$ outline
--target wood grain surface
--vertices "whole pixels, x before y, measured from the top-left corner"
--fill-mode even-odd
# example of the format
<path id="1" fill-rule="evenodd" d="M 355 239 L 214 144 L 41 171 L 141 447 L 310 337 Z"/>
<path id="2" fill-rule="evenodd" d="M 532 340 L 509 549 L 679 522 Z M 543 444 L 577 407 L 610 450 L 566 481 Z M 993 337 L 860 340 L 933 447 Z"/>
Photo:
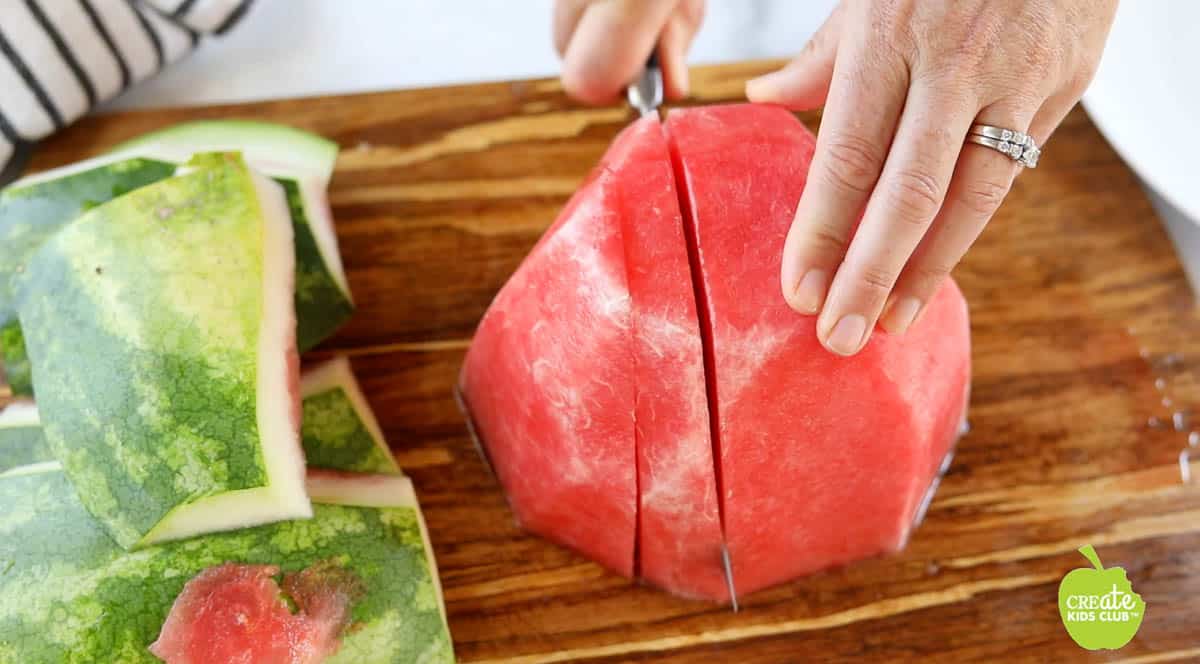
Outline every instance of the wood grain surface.
<path id="1" fill-rule="evenodd" d="M 584 109 L 567 102 L 554 81 L 531 81 L 201 108 L 124 113 L 89 118 L 38 148 L 31 166 L 37 170 L 77 160 L 142 132 L 187 119 L 237 117 L 277 121 L 320 132 L 343 146 L 330 195 L 350 282 L 360 308 L 356 319 L 309 359 L 347 352 L 401 462 L 416 483 L 435 545 L 458 655 L 463 662 L 614 662 L 973 661 L 1200 661 L 1200 486 L 1181 482 L 1180 453 L 1188 447 L 1189 421 L 1176 432 L 1172 415 L 1188 420 L 1200 399 L 1200 316 L 1171 246 L 1136 180 L 1078 109 L 1048 143 L 1040 168 L 1022 173 L 1006 203 L 955 275 L 971 303 L 974 371 L 970 425 L 925 522 L 902 554 L 829 571 L 744 598 L 742 612 L 681 600 L 629 582 L 515 527 L 501 491 L 477 457 L 452 399 L 452 384 L 474 326 L 492 297 L 630 116 L 624 108 Z M 1085 543 L 1094 544 L 1107 566 L 1123 566 L 1149 607 L 1138 637 L 1120 652 L 1087 653 L 1070 641 L 1057 615 L 1056 588 L 1064 573 L 1087 564 L 1074 550 Z M 738 99 L 745 78 L 769 70 L 770 62 L 698 68 L 691 104 Z"/>

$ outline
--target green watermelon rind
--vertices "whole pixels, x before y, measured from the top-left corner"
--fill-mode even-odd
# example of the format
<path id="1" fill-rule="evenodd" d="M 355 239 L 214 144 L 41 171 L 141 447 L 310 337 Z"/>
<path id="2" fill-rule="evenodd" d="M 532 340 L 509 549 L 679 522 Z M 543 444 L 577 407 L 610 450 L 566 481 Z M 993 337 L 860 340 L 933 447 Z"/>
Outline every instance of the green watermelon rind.
<path id="1" fill-rule="evenodd" d="M 350 472 L 393 474 L 403 474 L 385 441 L 380 427 L 354 376 L 347 357 L 340 356 L 305 372 L 301 379 L 300 389 L 302 404 L 301 434 L 308 467 Z M 17 402 L 0 412 L 0 471 L 21 465 L 55 460 L 43 435 L 36 404 Z"/>
<path id="2" fill-rule="evenodd" d="M 377 420 L 356 379 L 347 358 L 339 356 L 305 372 L 301 379 L 300 391 L 302 402 L 302 439 L 308 467 L 345 471 L 400 474 L 401 470 L 389 448 Z"/>
<path id="3" fill-rule="evenodd" d="M 33 236 L 34 247 L 26 246 L 20 236 L 29 228 L 46 224 L 60 227 L 92 204 L 102 203 L 122 193 L 168 177 L 178 164 L 186 163 L 195 152 L 242 151 L 250 165 L 280 182 L 287 191 L 297 242 L 297 281 L 298 341 L 301 352 L 311 349 L 348 321 L 355 309 L 338 246 L 326 191 L 337 157 L 338 145 L 321 137 L 286 126 L 260 122 L 230 120 L 183 123 L 123 143 L 111 153 L 22 178 L 0 192 L 0 325 L 13 320 L 9 289 L 10 271 L 19 270 L 29 251 L 46 238 Z M 101 175 L 103 191 L 90 191 L 82 202 L 77 195 L 44 195 L 32 204 L 52 207 L 52 212 L 33 213 L 34 222 L 28 220 L 29 213 L 5 212 L 7 208 L 28 200 L 48 188 L 73 190 L 90 178 L 96 179 L 96 169 L 105 169 Z M 21 349 L 6 351 L 5 365 L 9 367 L 10 385 L 16 394 L 32 395 L 32 381 Z M 123 168 L 122 177 L 113 177 L 112 168 Z M 67 208 L 53 213 L 53 206 L 65 204 Z"/>
<path id="4" fill-rule="evenodd" d="M 276 172 L 267 174 L 283 187 L 293 223 L 296 256 L 295 305 L 297 316 L 297 342 L 301 353 L 310 350 L 329 337 L 350 319 L 356 310 L 344 268 L 324 185 L 318 179 Z"/>
<path id="5" fill-rule="evenodd" d="M 185 583 L 204 569 L 227 562 L 279 565 L 286 573 L 332 558 L 361 576 L 368 593 L 351 611 L 356 625 L 346 633 L 341 648 L 326 663 L 397 664 L 404 662 L 454 662 L 452 643 L 435 583 L 436 567 L 421 528 L 420 510 L 407 477 L 334 478 L 328 504 L 317 504 L 313 519 L 282 522 L 166 543 L 127 553 L 113 543 L 82 508 L 57 464 L 48 463 L 0 476 L 0 560 L 4 561 L 4 583 L 0 585 L 0 661 L 27 664 L 79 664 L 110 660 L 133 664 L 159 662 L 145 648 L 154 641 L 173 602 Z M 352 484 L 369 482 L 375 506 L 354 506 Z"/>
<path id="6" fill-rule="evenodd" d="M 354 311 L 353 300 L 343 266 L 326 193 L 336 162 L 339 149 L 337 144 L 315 134 L 284 125 L 248 120 L 217 120 L 188 122 L 143 135 L 115 147 L 114 152 L 134 155 L 147 149 L 152 153 L 194 153 L 238 150 L 254 168 L 280 182 L 285 188 L 295 223 L 298 267 L 297 280 L 298 343 L 301 351 L 310 350 L 347 321 Z"/>
<path id="7" fill-rule="evenodd" d="M 23 270 L 26 258 L 51 235 L 80 214 L 119 195 L 161 180 L 173 174 L 179 161 L 163 158 L 161 154 L 147 152 L 137 156 L 103 157 L 40 173 L 20 180 L 0 191 L 0 324 L 10 324 L 15 318 L 13 283 Z"/>
<path id="8" fill-rule="evenodd" d="M 151 147 L 165 146 L 190 153 L 222 151 L 241 151 L 250 163 L 270 174 L 278 167 L 294 172 L 298 171 L 320 178 L 322 187 L 327 185 L 334 169 L 339 149 L 337 144 L 316 134 L 284 125 L 250 120 L 214 120 L 183 123 L 145 134 L 115 146 L 112 151 L 118 153 L 136 152 Z"/>
<path id="9" fill-rule="evenodd" d="M 293 273 L 292 228 L 280 186 L 253 172 L 236 155 L 204 155 L 188 173 L 140 189 L 91 210 L 50 238 L 31 258 L 18 286 L 20 315 L 31 359 L 38 370 L 39 407 L 46 437 L 86 505 L 122 546 L 133 547 L 201 533 L 312 514 L 303 486 L 303 459 L 292 415 L 300 405 L 289 397 L 289 351 L 294 342 L 291 280 Z"/>

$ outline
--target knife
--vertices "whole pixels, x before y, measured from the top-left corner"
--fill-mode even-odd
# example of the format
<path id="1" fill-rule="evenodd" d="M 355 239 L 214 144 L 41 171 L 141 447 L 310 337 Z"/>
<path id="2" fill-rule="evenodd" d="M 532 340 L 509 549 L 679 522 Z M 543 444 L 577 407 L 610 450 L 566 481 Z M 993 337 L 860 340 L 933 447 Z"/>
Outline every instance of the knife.
<path id="1" fill-rule="evenodd" d="M 723 542 L 721 546 L 721 556 L 723 569 L 728 590 L 730 597 L 732 609 L 736 614 L 739 610 L 739 606 L 734 582 L 730 554 L 727 545 Z"/>
<path id="2" fill-rule="evenodd" d="M 659 62 L 657 45 L 650 55 L 642 72 L 627 88 L 627 102 L 644 117 L 651 115 L 657 115 L 658 109 L 662 104 L 664 95 L 664 87 L 662 71 Z"/>

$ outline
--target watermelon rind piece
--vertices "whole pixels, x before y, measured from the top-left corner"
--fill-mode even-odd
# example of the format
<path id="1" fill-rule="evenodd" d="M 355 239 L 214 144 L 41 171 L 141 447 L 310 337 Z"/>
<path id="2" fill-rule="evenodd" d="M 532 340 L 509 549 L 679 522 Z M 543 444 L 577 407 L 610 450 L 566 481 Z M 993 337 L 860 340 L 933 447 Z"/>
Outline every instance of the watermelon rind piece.
<path id="1" fill-rule="evenodd" d="M 15 320 L 13 281 L 22 273 L 26 258 L 50 236 L 71 220 L 87 210 L 122 194 L 171 176 L 181 161 L 186 161 L 187 154 L 178 159 L 152 151 L 136 156 L 106 156 L 41 173 L 19 180 L 0 192 L 0 324 L 6 325 Z"/>
<path id="2" fill-rule="evenodd" d="M 338 246 L 326 190 L 337 157 L 338 145 L 318 136 L 283 125 L 248 121 L 201 121 L 170 127 L 120 145 L 115 152 L 25 177 L 0 192 L 0 325 L 15 324 L 10 280 L 21 271 L 25 258 L 53 233 L 87 209 L 138 188 L 170 176 L 196 152 L 241 151 L 251 166 L 278 181 L 285 189 L 293 221 L 297 255 L 296 298 L 299 349 L 303 352 L 316 346 L 349 320 L 355 309 Z M 22 348 L 0 339 L 10 386 L 16 394 L 32 395 L 31 373 Z"/>
<path id="3" fill-rule="evenodd" d="M 301 434 L 308 467 L 364 473 L 403 474 L 386 443 L 376 419 L 355 378 L 347 358 L 340 356 L 305 372 L 301 379 L 302 415 Z M 17 402 L 0 411 L 0 472 L 19 465 L 55 460 L 43 435 L 36 404 L 29 402 Z"/>
<path id="4" fill-rule="evenodd" d="M 297 342 L 301 353 L 309 350 L 328 338 L 352 317 L 355 308 L 338 245 L 332 215 L 327 197 L 325 183 L 316 177 L 297 175 L 284 171 L 265 172 L 284 188 L 293 224 L 296 257 L 295 304 L 297 315 Z"/>
<path id="5" fill-rule="evenodd" d="M 330 181 L 339 149 L 337 144 L 316 134 L 284 125 L 250 120 L 213 120 L 182 123 L 142 135 L 113 147 L 115 153 L 139 152 L 149 146 L 156 148 L 165 146 L 190 153 L 221 151 L 240 151 L 256 167 L 269 174 L 280 168 L 316 177 L 322 180 L 322 188 Z"/>
<path id="6" fill-rule="evenodd" d="M 38 403 L 46 438 L 90 511 L 121 546 L 133 547 L 192 535 L 312 515 L 303 485 L 304 463 L 299 441 L 294 342 L 292 226 L 280 186 L 251 171 L 236 154 L 198 156 L 192 171 L 142 188 L 92 209 L 49 239 L 30 259 L 18 285 L 18 306 L 29 353 L 37 372 Z"/>
<path id="7" fill-rule="evenodd" d="M 301 352 L 314 347 L 347 321 L 354 311 L 353 300 L 343 266 L 326 192 L 339 152 L 337 144 L 315 134 L 284 125 L 246 120 L 217 120 L 184 123 L 146 134 L 113 148 L 116 153 L 137 154 L 148 151 L 152 154 L 239 151 L 254 168 L 278 181 L 285 189 L 296 226 L 298 341 Z"/>
<path id="8" fill-rule="evenodd" d="M 411 506 L 414 511 L 423 547 L 428 554 L 428 563 L 433 586 L 444 625 L 449 629 L 444 607 L 444 595 L 428 529 L 418 502 L 411 480 L 403 476 L 350 474 L 319 470 L 309 470 L 306 485 L 312 501 L 322 504 L 350 505 L 381 508 Z"/>
<path id="9" fill-rule="evenodd" d="M 346 471 L 400 474 L 401 470 L 387 444 L 377 420 L 354 375 L 349 360 L 342 355 L 306 371 L 301 378 L 302 418 L 302 439 L 308 467 Z"/>
<path id="10" fill-rule="evenodd" d="M 278 565 L 285 574 L 331 560 L 355 572 L 368 592 L 352 609 L 353 622 L 336 654 L 325 660 L 326 664 L 393 664 L 423 662 L 438 664 L 455 661 L 436 584 L 436 567 L 421 530 L 420 511 L 407 478 L 395 476 L 342 479 L 330 490 L 335 499 L 362 493 L 350 487 L 359 480 L 370 484 L 373 506 L 349 504 L 349 499 L 314 506 L 313 519 L 280 522 L 159 544 L 128 553 L 114 543 L 83 508 L 57 463 L 24 467 L 0 476 L 0 561 L 4 561 L 4 583 L 0 585 L 0 661 L 27 664 L 78 664 L 102 662 L 161 664 L 146 648 L 155 640 L 174 601 L 186 583 L 204 569 L 227 563 Z"/>
<path id="11" fill-rule="evenodd" d="M 15 402 L 0 411 L 0 472 L 19 466 L 54 460 L 42 432 L 36 404 L 24 402 Z"/>

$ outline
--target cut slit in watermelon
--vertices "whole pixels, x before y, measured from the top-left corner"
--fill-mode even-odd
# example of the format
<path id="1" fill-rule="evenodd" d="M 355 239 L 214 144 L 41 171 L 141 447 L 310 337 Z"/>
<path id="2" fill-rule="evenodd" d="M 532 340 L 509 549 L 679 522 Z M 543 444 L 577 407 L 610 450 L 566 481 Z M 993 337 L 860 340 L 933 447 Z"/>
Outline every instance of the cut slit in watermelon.
<path id="1" fill-rule="evenodd" d="M 790 113 L 775 107 L 739 105 L 673 110 L 661 128 L 652 120 L 636 121 L 615 140 L 596 171 L 499 294 L 478 328 L 459 382 L 460 401 L 485 462 L 495 470 L 517 515 L 538 510 L 540 501 L 575 500 L 569 495 L 513 490 L 525 477 L 560 473 L 563 460 L 548 439 L 555 435 L 528 416 L 505 419 L 495 413 L 548 409 L 527 387 L 520 367 L 501 367 L 507 348 L 539 330 L 523 320 L 534 296 L 525 289 L 546 279 L 538 271 L 574 269 L 542 250 L 563 225 L 578 222 L 578 199 L 599 180 L 607 186 L 608 223 L 621 227 L 630 311 L 629 360 L 617 349 L 598 348 L 593 363 L 607 371 L 618 365 L 632 382 L 637 503 L 636 568 L 640 576 L 679 595 L 730 600 L 728 582 L 743 594 L 813 571 L 902 547 L 941 475 L 966 407 L 965 390 L 969 383 L 969 341 L 965 304 L 951 281 L 928 306 L 922 320 L 903 338 L 879 332 L 858 358 L 834 359 L 815 339 L 814 317 L 795 314 L 778 294 L 778 257 L 812 156 L 813 137 Z M 669 519 L 670 502 L 656 503 L 654 469 L 679 469 L 659 453 L 691 449 L 690 463 L 702 446 L 706 463 L 696 484 L 681 493 L 686 510 Z M 680 316 L 679 305 L 687 305 L 677 322 L 690 339 L 669 348 L 680 355 L 668 358 L 646 333 L 662 310 Z M 669 198 L 656 191 L 655 171 L 631 154 L 652 152 L 647 125 L 665 133 L 667 145 L 657 157 L 667 175 Z M 703 413 L 703 445 L 691 447 L 681 433 L 690 411 Z M 596 558 L 596 543 L 529 528 Z M 590 367 L 559 367 L 558 381 L 588 380 Z M 580 508 L 599 539 L 612 531 L 601 516 Z M 511 472 L 514 455 L 526 454 L 529 447 L 543 455 L 534 463 L 523 461 L 521 476 Z M 559 305 L 565 311 L 582 301 L 564 286 Z M 722 552 L 731 560 L 732 578 L 725 578 Z M 626 205 L 617 193 L 624 187 L 634 193 Z M 685 387 L 696 384 L 698 399 Z"/>
<path id="2" fill-rule="evenodd" d="M 624 239 L 627 279 L 631 301 L 631 331 L 635 382 L 634 433 L 637 462 L 638 515 L 637 562 L 640 577 L 687 597 L 729 598 L 720 560 L 722 544 L 718 492 L 712 476 L 713 460 L 699 324 L 676 187 L 662 125 L 653 117 L 635 121 L 616 139 L 603 160 L 603 167 L 621 174 L 616 202 Z"/>

